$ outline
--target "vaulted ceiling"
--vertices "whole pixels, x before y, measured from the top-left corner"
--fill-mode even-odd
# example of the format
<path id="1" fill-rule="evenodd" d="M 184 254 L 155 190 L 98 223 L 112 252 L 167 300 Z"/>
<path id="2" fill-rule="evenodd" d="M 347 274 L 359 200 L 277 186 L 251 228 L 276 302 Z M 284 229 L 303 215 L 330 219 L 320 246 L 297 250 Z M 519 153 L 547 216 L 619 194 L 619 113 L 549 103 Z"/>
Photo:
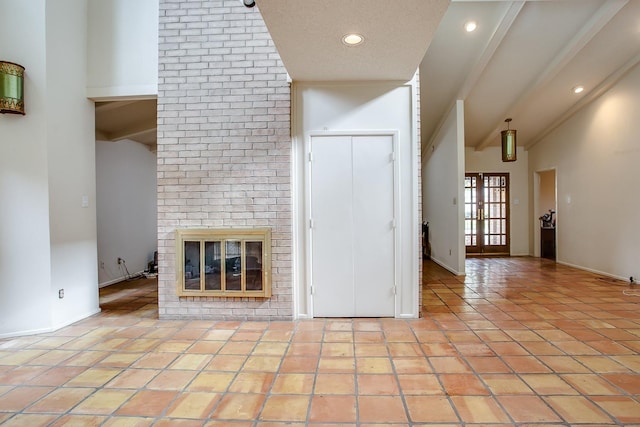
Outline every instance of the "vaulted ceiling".
<path id="1" fill-rule="evenodd" d="M 504 118 L 512 117 L 511 127 L 518 129 L 519 144 L 530 147 L 590 101 L 605 91 L 640 62 L 640 0 L 531 0 L 526 1 L 386 0 L 255 0 L 292 81 L 410 80 L 418 65 L 420 69 L 422 143 L 427 147 L 457 99 L 465 100 L 465 145 L 479 149 L 499 144 L 499 131 L 505 128 Z M 155 101 L 127 104 L 106 103 L 96 105 L 96 131 L 107 139 L 129 138 L 155 146 Z M 341 40 L 348 33 L 362 34 L 364 43 L 349 48 Z M 475 31 L 466 33 L 464 26 L 469 20 L 478 24 Z M 572 91 L 577 86 L 583 86 L 585 90 L 577 95 Z M 142 108 L 139 116 L 134 111 L 136 106 Z"/>

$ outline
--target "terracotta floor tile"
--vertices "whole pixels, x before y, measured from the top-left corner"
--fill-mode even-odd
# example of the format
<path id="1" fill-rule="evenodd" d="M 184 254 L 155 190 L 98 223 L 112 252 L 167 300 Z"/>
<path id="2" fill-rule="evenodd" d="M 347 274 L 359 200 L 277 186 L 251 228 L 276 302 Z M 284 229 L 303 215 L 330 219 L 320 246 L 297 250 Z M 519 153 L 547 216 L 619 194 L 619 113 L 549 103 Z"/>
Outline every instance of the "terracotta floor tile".
<path id="1" fill-rule="evenodd" d="M 314 382 L 317 378 L 312 374 L 279 374 L 275 379 L 271 391 L 272 394 L 311 394 L 313 390 Z"/>
<path id="2" fill-rule="evenodd" d="M 370 344 L 356 343 L 355 348 L 355 357 L 389 357 L 389 350 L 388 346 L 380 343 L 376 344 Z"/>
<path id="3" fill-rule="evenodd" d="M 355 378 L 353 374 L 329 374 L 321 373 L 316 376 L 316 379 L 313 393 L 322 395 L 329 394 L 329 395 L 340 394 L 347 394 L 351 395 L 355 394 Z"/>
<path id="4" fill-rule="evenodd" d="M 613 359 L 626 368 L 636 373 L 640 372 L 640 355 L 636 354 L 634 355 L 626 355 L 612 356 L 612 360 Z"/>
<path id="5" fill-rule="evenodd" d="M 162 414 L 176 397 L 177 392 L 173 391 L 149 390 L 141 390 L 119 408 L 115 413 L 119 415 L 151 417 L 156 417 Z"/>
<path id="6" fill-rule="evenodd" d="M 625 396 L 594 396 L 592 398 L 593 402 L 609 414 L 614 417 L 617 422 L 626 424 L 633 423 L 640 423 L 640 402 L 636 399 Z"/>
<path id="7" fill-rule="evenodd" d="M 347 357 L 354 356 L 354 345 L 350 343 L 325 343 L 322 345 L 321 354 L 321 358 L 334 357 Z"/>
<path id="8" fill-rule="evenodd" d="M 161 353 L 155 352 L 153 353 L 149 353 L 137 360 L 132 366 L 136 368 L 150 368 L 161 369 L 165 368 L 175 360 L 179 356 L 174 353 Z"/>
<path id="9" fill-rule="evenodd" d="M 151 418 L 129 417 L 109 417 L 101 427 L 148 427 L 152 425 L 155 420 Z M 161 424 L 156 424 L 157 427 Z"/>
<path id="10" fill-rule="evenodd" d="M 133 390 L 123 390 L 103 389 L 97 391 L 72 409 L 72 412 L 78 414 L 98 414 L 107 415 L 112 413 L 117 409 L 136 392 Z"/>
<path id="11" fill-rule="evenodd" d="M 429 362 L 433 365 L 434 372 L 439 373 L 471 373 L 471 369 L 465 361 L 459 357 L 430 357 Z"/>
<path id="12" fill-rule="evenodd" d="M 218 352 L 218 354 L 233 355 L 249 355 L 253 350 L 256 344 L 255 342 L 236 342 L 228 341 Z"/>
<path id="13" fill-rule="evenodd" d="M 222 347 L 224 343 L 220 341 L 196 341 L 187 351 L 188 353 L 193 354 L 204 354 L 213 355 L 217 353 Z"/>
<path id="14" fill-rule="evenodd" d="M 123 370 L 114 368 L 91 368 L 86 370 L 66 383 L 67 386 L 80 387 L 101 387 L 119 374 Z"/>
<path id="15" fill-rule="evenodd" d="M 527 356 L 529 355 L 528 351 L 519 344 L 515 342 L 492 342 L 488 343 L 489 347 L 497 354 L 501 356 Z"/>
<path id="16" fill-rule="evenodd" d="M 217 421 L 216 420 L 205 423 L 204 427 L 254 427 L 253 421 Z M 172 420 L 168 420 L 168 424 L 163 425 L 160 427 L 175 427 L 171 423 Z M 160 423 L 153 426 L 156 427 L 160 426 Z M 297 424 L 293 424 L 294 427 Z"/>
<path id="17" fill-rule="evenodd" d="M 356 359 L 356 368 L 358 373 L 375 373 L 379 374 L 386 373 L 392 373 L 393 370 L 390 359 L 385 357 L 361 357 Z"/>
<path id="18" fill-rule="evenodd" d="M 583 364 L 593 372 L 601 374 L 608 373 L 614 373 L 629 372 L 629 369 L 615 360 L 607 356 L 575 356 L 577 361 Z"/>
<path id="19" fill-rule="evenodd" d="M 265 342 L 261 342 L 256 345 L 253 351 L 252 355 L 275 356 L 283 356 L 286 352 L 288 348 L 288 343 Z"/>
<path id="20" fill-rule="evenodd" d="M 309 356 L 316 357 L 320 352 L 321 344 L 318 342 L 301 342 L 297 343 L 291 343 L 287 352 L 287 356 Z"/>
<path id="21" fill-rule="evenodd" d="M 354 342 L 354 333 L 351 331 L 325 331 L 323 342 L 328 343 L 350 343 Z"/>
<path id="22" fill-rule="evenodd" d="M 465 357 L 466 362 L 470 365 L 473 370 L 478 373 L 509 373 L 513 371 L 499 358 L 497 357 L 488 357 L 485 356 L 481 357 Z"/>
<path id="23" fill-rule="evenodd" d="M 373 422 L 386 424 L 407 422 L 407 415 L 402 400 L 400 396 L 358 396 L 358 417 L 360 422 Z"/>
<path id="24" fill-rule="evenodd" d="M 96 427 L 101 425 L 107 418 L 106 416 L 88 415 L 73 415 L 69 414 L 71 415 L 66 415 L 60 418 L 50 425 L 52 427 L 63 427 L 61 426 L 70 427 Z M 30 426 L 33 424 L 27 424 Z"/>
<path id="25" fill-rule="evenodd" d="M 536 396 L 497 396 L 497 400 L 512 418 L 516 423 L 538 423 L 561 422 L 562 420 L 554 411 L 549 408 L 545 402 Z"/>
<path id="26" fill-rule="evenodd" d="M 220 394 L 216 393 L 198 392 L 186 392 L 179 395 L 175 402 L 172 403 L 166 413 L 167 417 L 183 418 L 204 419 L 210 414 L 214 406 L 220 399 Z"/>
<path id="27" fill-rule="evenodd" d="M 594 374 L 567 374 L 561 376 L 564 380 L 581 393 L 585 395 L 619 395 L 620 393 L 617 388 L 599 376 Z"/>
<path id="28" fill-rule="evenodd" d="M 457 423 L 460 421 L 449 401 L 446 397 L 436 396 L 406 396 L 406 402 L 411 422 L 416 423 Z"/>
<path id="29" fill-rule="evenodd" d="M 25 412 L 48 413 L 65 413 L 95 391 L 93 388 L 73 388 L 68 387 L 64 388 L 59 388 L 53 391 L 25 410 Z"/>
<path id="30" fill-rule="evenodd" d="M 534 394 L 533 392 L 517 375 L 509 374 L 484 374 L 480 377 L 487 385 L 493 394 L 498 395 Z"/>
<path id="31" fill-rule="evenodd" d="M 12 417 L 13 414 L 0 414 L 0 423 L 5 427 L 41 427 L 50 426 L 53 421 L 59 416 L 57 415 L 33 414 L 19 414 Z"/>
<path id="32" fill-rule="evenodd" d="M 567 422 L 571 424 L 584 423 L 609 423 L 612 421 L 610 417 L 595 405 L 584 397 L 580 396 L 551 396 L 545 398 L 549 405 Z M 635 408 L 640 408 L 637 404 Z"/>
<path id="33" fill-rule="evenodd" d="M 309 415 L 309 421 L 315 423 L 352 423 L 356 422 L 356 401 L 354 396 L 341 396 L 319 395 L 312 396 L 311 407 Z"/>
<path id="34" fill-rule="evenodd" d="M 640 395 L 640 374 L 636 373 L 630 374 L 606 374 L 602 377 L 616 386 L 628 393 L 634 395 Z"/>
<path id="35" fill-rule="evenodd" d="M 413 374 L 411 375 L 398 375 L 398 379 L 402 393 L 406 395 L 444 395 L 444 391 L 436 375 L 430 374 Z"/>
<path id="36" fill-rule="evenodd" d="M 490 395 L 489 391 L 478 378 L 476 375 L 468 374 L 444 374 L 439 376 L 447 395 L 451 396 L 472 395 L 470 396 L 485 395 Z"/>
<path id="37" fill-rule="evenodd" d="M 267 342 L 289 342 L 293 335 L 293 330 L 269 330 L 264 333 L 260 341 Z"/>
<path id="38" fill-rule="evenodd" d="M 422 349 L 427 356 L 457 356 L 458 352 L 456 348 L 452 344 L 448 343 L 425 343 L 421 344 Z"/>
<path id="39" fill-rule="evenodd" d="M 358 392 L 359 395 L 399 395 L 399 390 L 397 380 L 395 375 L 379 374 L 360 374 L 357 376 Z"/>
<path id="40" fill-rule="evenodd" d="M 549 367 L 553 372 L 558 373 L 590 373 L 591 371 L 583 365 L 570 356 L 539 356 L 538 359 L 543 363 Z"/>
<path id="41" fill-rule="evenodd" d="M 426 358 L 422 357 L 417 358 L 393 358 L 392 362 L 395 368 L 395 371 L 399 374 L 422 374 L 429 373 L 433 372 L 431 367 Z"/>
<path id="42" fill-rule="evenodd" d="M 287 356 L 282 359 L 282 363 L 280 367 L 280 372 L 297 373 L 313 373 L 317 370 L 319 361 L 319 357 L 309 357 Z"/>
<path id="43" fill-rule="evenodd" d="M 318 364 L 317 372 L 330 373 L 351 373 L 355 372 L 355 358 L 343 357 L 321 357 Z"/>
<path id="44" fill-rule="evenodd" d="M 259 417 L 260 420 L 283 421 L 304 421 L 306 420 L 309 407 L 310 397 L 308 396 L 295 396 L 273 395 L 266 399 L 266 401 L 263 409 Z"/>
<path id="45" fill-rule="evenodd" d="M 249 356 L 246 361 L 242 369 L 243 371 L 256 372 L 275 372 L 279 369 L 281 361 L 281 357 L 263 356 Z"/>
<path id="46" fill-rule="evenodd" d="M 550 369 L 540 362 L 536 357 L 532 356 L 504 356 L 502 359 L 508 366 L 512 368 L 514 372 L 523 373 L 545 373 L 550 372 Z"/>
<path id="47" fill-rule="evenodd" d="M 354 341 L 357 343 L 378 343 L 384 341 L 384 334 L 380 331 L 355 331 L 354 334 Z"/>
<path id="48" fill-rule="evenodd" d="M 147 388 L 159 390 L 183 390 L 191 380 L 195 377 L 196 373 L 195 371 L 174 370 L 164 370 L 158 374 L 147 384 Z"/>
<path id="49" fill-rule="evenodd" d="M 97 363 L 104 358 L 110 354 L 108 352 L 98 351 L 83 351 L 81 352 L 77 352 L 75 356 L 70 357 L 63 362 L 62 365 L 67 366 L 82 366 L 89 367 L 93 366 Z"/>
<path id="50" fill-rule="evenodd" d="M 539 395 L 575 395 L 579 393 L 566 382 L 557 375 L 555 374 L 526 374 L 521 375 L 521 379 L 525 381 L 531 389 L 532 389 Z"/>
<path id="51" fill-rule="evenodd" d="M 261 394 L 251 394 L 246 393 L 242 394 L 228 394 L 224 395 L 214 412 L 212 418 L 235 420 L 254 420 L 256 419 L 265 399 L 265 395 Z"/>
<path id="52" fill-rule="evenodd" d="M 126 369 L 103 387 L 108 388 L 115 388 L 134 389 L 143 388 L 161 371 L 154 369 Z"/>
<path id="53" fill-rule="evenodd" d="M 236 373 L 224 372 L 203 371 L 196 376 L 191 383 L 187 386 L 187 390 L 192 391 L 224 392 L 228 389 L 229 385 L 235 377 Z"/>
<path id="54" fill-rule="evenodd" d="M 190 370 L 202 370 L 211 360 L 213 356 L 201 354 L 185 354 L 178 357 L 167 369 Z"/>
<path id="55" fill-rule="evenodd" d="M 266 393 L 271 387 L 275 376 L 273 373 L 251 372 L 240 372 L 236 377 L 231 384 L 229 388 L 229 392 L 240 393 Z"/>
<path id="56" fill-rule="evenodd" d="M 247 356 L 235 355 L 215 355 L 205 369 L 207 370 L 220 371 L 238 371 L 244 364 L 246 362 Z"/>
<path id="57" fill-rule="evenodd" d="M 510 419 L 499 406 L 494 398 L 481 396 L 453 396 L 451 399 L 461 419 L 467 423 L 509 423 Z"/>

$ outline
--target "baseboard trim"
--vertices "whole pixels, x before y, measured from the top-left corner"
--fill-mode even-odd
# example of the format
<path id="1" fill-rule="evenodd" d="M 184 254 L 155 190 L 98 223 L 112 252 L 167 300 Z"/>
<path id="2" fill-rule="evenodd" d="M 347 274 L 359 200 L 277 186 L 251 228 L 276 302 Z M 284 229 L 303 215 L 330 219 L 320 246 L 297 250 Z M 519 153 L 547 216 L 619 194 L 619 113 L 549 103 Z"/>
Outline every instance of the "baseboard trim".
<path id="1" fill-rule="evenodd" d="M 614 274 L 601 271 L 570 263 L 564 261 L 556 260 L 556 263 L 570 267 L 600 275 L 607 277 L 624 281 L 628 282 L 630 278 L 618 276 Z"/>

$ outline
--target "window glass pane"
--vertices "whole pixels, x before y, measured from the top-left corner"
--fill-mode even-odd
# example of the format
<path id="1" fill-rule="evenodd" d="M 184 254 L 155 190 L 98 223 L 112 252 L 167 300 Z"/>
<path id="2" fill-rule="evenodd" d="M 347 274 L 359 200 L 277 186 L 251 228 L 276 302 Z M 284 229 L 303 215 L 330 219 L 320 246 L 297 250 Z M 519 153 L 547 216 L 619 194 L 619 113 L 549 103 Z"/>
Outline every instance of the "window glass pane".
<path id="1" fill-rule="evenodd" d="M 237 241 L 227 240 L 225 246 L 225 286 L 226 290 L 238 291 L 242 290 L 242 278 L 241 247 L 241 241 Z"/>
<path id="2" fill-rule="evenodd" d="M 222 290 L 221 271 L 221 259 L 222 255 L 221 250 L 221 241 L 211 241 L 209 242 L 205 242 L 205 265 L 204 269 L 205 275 L 205 290 Z"/>
<path id="3" fill-rule="evenodd" d="M 245 242 L 246 256 L 245 260 L 246 280 L 246 290 L 262 290 L 263 286 L 262 276 L 263 278 L 262 263 L 262 242 Z"/>
<path id="4" fill-rule="evenodd" d="M 184 288 L 188 290 L 200 290 L 200 241 L 184 241 Z"/>

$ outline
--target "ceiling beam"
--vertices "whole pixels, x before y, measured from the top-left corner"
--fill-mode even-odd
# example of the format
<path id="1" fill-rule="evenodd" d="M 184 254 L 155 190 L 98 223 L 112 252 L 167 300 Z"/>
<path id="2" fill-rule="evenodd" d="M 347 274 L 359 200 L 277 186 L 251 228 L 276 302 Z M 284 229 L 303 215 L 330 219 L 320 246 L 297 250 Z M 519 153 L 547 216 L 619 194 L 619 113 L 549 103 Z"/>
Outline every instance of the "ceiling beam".
<path id="1" fill-rule="evenodd" d="M 131 100 L 127 101 L 111 101 L 100 104 L 95 106 L 96 113 L 102 113 L 112 111 L 134 103 L 139 102 L 136 100 Z"/>
<path id="2" fill-rule="evenodd" d="M 623 78 L 633 68 L 640 63 L 640 54 L 637 54 L 609 76 L 595 88 L 577 102 L 532 139 L 532 142 L 525 147 L 528 150 L 538 143 L 575 114 L 609 90 Z"/>
<path id="3" fill-rule="evenodd" d="M 110 141 L 119 141 L 125 139 L 131 139 L 146 134 L 157 131 L 157 125 L 155 119 L 148 119 L 148 120 L 137 122 L 128 127 L 119 129 L 115 131 L 108 134 L 107 135 Z"/>
<path id="4" fill-rule="evenodd" d="M 451 100 L 448 107 L 432 133 L 428 143 L 422 147 L 422 155 L 424 156 L 428 147 L 432 145 L 435 139 L 438 135 L 448 116 L 459 99 L 465 100 L 485 70 L 491 59 L 511 28 L 516 18 L 524 6 L 525 1 L 512 1 L 504 13 L 493 33 L 489 38 L 487 43 L 482 52 L 473 66 L 455 98 Z"/>
<path id="5" fill-rule="evenodd" d="M 561 51 L 557 54 L 533 83 L 522 93 L 517 97 L 517 101 L 510 106 L 503 114 L 504 117 L 514 117 L 526 107 L 530 97 L 537 91 L 549 83 L 580 52 L 592 39 L 628 2 L 628 0 L 611 0 L 604 3 L 593 15 L 582 28 Z M 504 126 L 502 121 L 475 147 L 476 151 L 480 151 L 495 142 L 495 135 L 500 133 Z"/>

